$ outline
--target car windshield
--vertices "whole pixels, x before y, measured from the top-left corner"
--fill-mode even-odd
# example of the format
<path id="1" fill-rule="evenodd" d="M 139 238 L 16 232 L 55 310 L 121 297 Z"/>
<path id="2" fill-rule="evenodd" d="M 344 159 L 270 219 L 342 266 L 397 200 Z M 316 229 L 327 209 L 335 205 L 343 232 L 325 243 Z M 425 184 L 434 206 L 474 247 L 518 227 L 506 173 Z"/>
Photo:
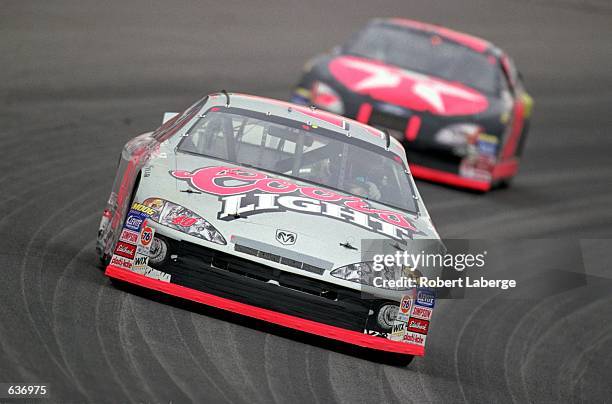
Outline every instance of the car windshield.
<path id="1" fill-rule="evenodd" d="M 179 151 L 211 157 L 249 167 L 257 168 L 330 188 L 412 212 L 417 210 L 412 185 L 401 157 L 380 147 L 344 134 L 314 126 L 309 126 L 297 121 L 237 108 L 212 108 L 195 122 L 178 145 Z"/>
<path id="2" fill-rule="evenodd" d="M 342 49 L 348 54 L 376 60 L 405 69 L 438 77 L 453 82 L 459 82 L 488 94 L 494 95 L 499 92 L 499 78 L 495 60 L 490 58 L 485 54 L 474 51 L 453 41 L 444 39 L 438 35 L 401 26 L 386 24 L 373 24 L 361 31 Z"/>

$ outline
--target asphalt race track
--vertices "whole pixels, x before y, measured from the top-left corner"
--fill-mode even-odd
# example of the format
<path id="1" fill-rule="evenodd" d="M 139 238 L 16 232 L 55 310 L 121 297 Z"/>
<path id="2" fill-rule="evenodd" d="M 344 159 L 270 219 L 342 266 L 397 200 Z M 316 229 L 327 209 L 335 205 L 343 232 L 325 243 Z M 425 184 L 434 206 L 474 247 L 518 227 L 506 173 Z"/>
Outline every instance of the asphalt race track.
<path id="1" fill-rule="evenodd" d="M 49 382 L 52 402 L 371 402 L 599 402 L 612 400 L 612 282 L 610 252 L 612 248 L 612 4 L 605 0 L 519 0 L 373 1 L 293 2 L 233 1 L 207 2 L 89 1 L 21 1 L 2 1 L 0 25 L 0 382 Z M 222 88 L 286 99 L 305 60 L 343 40 L 370 17 L 395 15 L 435 22 L 488 38 L 508 51 L 514 57 L 535 100 L 534 119 L 520 173 L 511 188 L 480 195 L 420 182 L 419 186 L 441 235 L 454 238 L 569 239 L 582 243 L 587 285 L 560 293 L 511 301 L 503 299 L 440 301 L 434 315 L 425 358 L 416 358 L 408 368 L 389 366 L 351 352 L 209 311 L 202 313 L 115 289 L 97 267 L 94 245 L 99 218 L 112 184 L 118 154 L 126 139 L 159 126 L 164 111 L 179 111 L 202 95 Z"/>

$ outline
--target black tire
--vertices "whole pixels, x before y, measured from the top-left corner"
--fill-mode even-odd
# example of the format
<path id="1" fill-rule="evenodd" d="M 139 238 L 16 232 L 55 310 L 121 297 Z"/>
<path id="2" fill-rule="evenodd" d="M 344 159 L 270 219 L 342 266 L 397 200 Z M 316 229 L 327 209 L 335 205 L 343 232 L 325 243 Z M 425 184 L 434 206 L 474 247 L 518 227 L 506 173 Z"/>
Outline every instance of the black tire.
<path id="1" fill-rule="evenodd" d="M 498 182 L 497 187 L 499 189 L 505 189 L 510 188 L 510 187 L 512 183 L 513 177 L 508 178 L 504 179 L 503 179 Z"/>
<path id="2" fill-rule="evenodd" d="M 518 145 L 515 153 L 515 157 L 519 157 L 522 156 L 528 136 L 530 124 L 530 120 L 526 120 L 524 123 Z"/>
<path id="3" fill-rule="evenodd" d="M 138 289 L 138 287 L 125 281 L 114 278 L 109 278 L 111 285 L 115 288 L 123 292 L 130 293 L 132 293 Z"/>
<path id="4" fill-rule="evenodd" d="M 405 367 L 409 365 L 413 361 L 414 355 L 400 354 L 385 352 L 384 355 L 384 363 L 393 366 L 401 367 Z"/>
<path id="5" fill-rule="evenodd" d="M 99 261 L 98 265 L 100 270 L 104 271 L 109 264 L 110 264 L 111 258 L 112 257 L 107 254 L 103 254 L 105 255 L 99 256 Z"/>

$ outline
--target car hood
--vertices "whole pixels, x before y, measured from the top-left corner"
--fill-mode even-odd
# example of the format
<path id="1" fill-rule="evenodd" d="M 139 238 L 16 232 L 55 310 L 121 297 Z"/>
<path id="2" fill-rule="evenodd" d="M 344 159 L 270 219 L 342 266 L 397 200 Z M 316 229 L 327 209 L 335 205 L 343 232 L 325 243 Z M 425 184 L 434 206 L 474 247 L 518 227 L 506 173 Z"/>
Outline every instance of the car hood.
<path id="1" fill-rule="evenodd" d="M 489 107 L 489 101 L 485 95 L 474 89 L 460 83 L 446 81 L 438 78 L 388 65 L 378 61 L 353 56 L 342 55 L 331 58 L 327 62 L 327 69 L 332 78 L 354 93 L 368 96 L 378 101 L 396 105 L 416 111 L 428 112 L 434 115 L 449 116 L 478 114 L 484 112 Z"/>
<path id="2" fill-rule="evenodd" d="M 329 269 L 361 261 L 362 240 L 386 239 L 391 249 L 400 249 L 411 239 L 439 239 L 437 233 L 424 209 L 420 214 L 405 212 L 384 205 L 354 197 L 321 187 L 314 191 L 313 185 L 273 173 L 240 166 L 204 157 L 178 153 L 157 165 L 154 158 L 147 169 L 148 176 L 142 179 L 137 198 L 142 202 L 149 198 L 160 198 L 182 206 L 194 212 L 214 226 L 227 242 L 225 248 L 233 251 L 238 244 L 290 257 L 316 257 Z M 335 195 L 337 200 L 331 201 L 330 195 Z"/>

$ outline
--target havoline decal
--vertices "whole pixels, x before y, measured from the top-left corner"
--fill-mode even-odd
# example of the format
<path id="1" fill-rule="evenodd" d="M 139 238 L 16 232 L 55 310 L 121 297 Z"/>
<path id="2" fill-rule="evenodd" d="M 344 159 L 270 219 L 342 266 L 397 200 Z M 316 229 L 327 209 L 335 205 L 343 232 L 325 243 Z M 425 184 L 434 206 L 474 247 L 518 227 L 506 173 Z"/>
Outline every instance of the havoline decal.
<path id="1" fill-rule="evenodd" d="M 203 192 L 219 196 L 222 206 L 217 219 L 228 221 L 238 218 L 261 213 L 290 211 L 326 217 L 352 224 L 373 232 L 379 233 L 398 240 L 409 239 L 419 232 L 404 214 L 395 211 L 372 208 L 368 202 L 356 196 L 348 196 L 329 190 L 312 186 L 304 186 L 288 180 L 271 177 L 258 171 L 242 168 L 219 166 L 198 168 L 192 172 L 179 170 L 171 171 L 171 175 L 178 179 L 187 181 L 193 188 Z"/>

